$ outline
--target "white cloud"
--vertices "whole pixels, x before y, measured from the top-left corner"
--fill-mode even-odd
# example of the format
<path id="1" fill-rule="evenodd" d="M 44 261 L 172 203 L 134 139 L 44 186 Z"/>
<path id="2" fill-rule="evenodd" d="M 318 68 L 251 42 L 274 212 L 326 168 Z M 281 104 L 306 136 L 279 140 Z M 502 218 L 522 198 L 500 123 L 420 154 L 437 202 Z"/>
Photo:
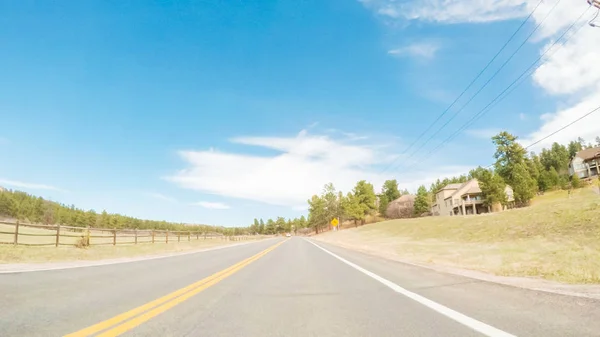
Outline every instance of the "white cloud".
<path id="1" fill-rule="evenodd" d="M 527 115 L 523 113 L 520 113 L 519 115 L 519 119 L 523 121 L 527 119 Z"/>
<path id="2" fill-rule="evenodd" d="M 209 209 L 220 209 L 218 210 L 230 209 L 230 206 L 223 203 L 217 202 L 210 202 L 202 201 L 192 204 L 195 205 L 200 206 Z"/>
<path id="3" fill-rule="evenodd" d="M 556 95 L 566 99 L 570 104 L 553 112 L 544 113 L 540 116 L 541 126 L 523 138 L 523 144 L 527 145 L 556 131 L 594 109 L 600 105 L 600 39 L 598 29 L 577 25 L 567 37 L 571 36 L 567 43 L 559 42 L 562 46 L 549 52 L 543 60 L 542 66 L 534 73 L 533 80 L 540 88 L 552 95 Z M 549 146 L 554 142 L 564 143 L 581 137 L 587 141 L 593 141 L 596 136 L 600 135 L 600 112 L 597 112 L 536 145 L 534 150 Z M 560 15 L 551 15 L 544 33 L 552 38 L 542 50 L 546 50 L 551 43 L 588 7 L 586 3 L 582 1 L 575 4 L 568 2 L 559 4 L 556 10 Z M 578 24 L 586 25 L 592 11 L 588 11 L 588 16 Z M 540 20 L 540 15 L 534 15 L 535 20 Z M 576 34 L 572 34 L 580 27 Z"/>
<path id="4" fill-rule="evenodd" d="M 522 145 L 527 146 L 547 136 L 581 117 L 587 113 L 600 106 L 600 92 L 585 98 L 582 101 L 571 108 L 560 110 L 555 113 L 543 115 L 542 124 L 538 129 L 528 135 L 521 141 Z M 600 136 L 600 111 L 593 114 L 537 144 L 530 149 L 537 152 L 542 148 L 548 147 L 554 142 L 565 144 L 580 137 L 589 142 L 594 143 L 595 137 Z"/>
<path id="5" fill-rule="evenodd" d="M 174 174 L 166 179 L 182 187 L 223 196 L 257 201 L 269 204 L 286 206 L 298 210 L 313 195 L 321 192 L 324 184 L 331 182 L 340 190 L 347 192 L 351 190 L 357 181 L 364 179 L 374 184 L 377 191 L 385 179 L 394 178 L 394 170 L 383 171 L 382 167 L 387 167 L 394 156 L 389 149 L 376 144 L 361 144 L 355 141 L 350 143 L 320 135 L 310 135 L 304 130 L 295 137 L 238 137 L 230 140 L 235 143 L 279 150 L 279 154 L 271 156 L 263 156 L 220 152 L 212 150 L 198 151 L 180 151 L 179 155 L 188 163 L 189 167 Z M 468 168 L 446 167 L 431 165 L 431 169 L 404 172 L 398 178 L 400 185 L 405 188 L 414 189 L 421 183 L 428 184 L 436 179 L 459 172 L 464 174 Z"/>
<path id="6" fill-rule="evenodd" d="M 600 58 L 600 34 L 591 27 L 584 27 L 559 49 L 555 49 L 555 52 L 549 52 L 549 56 L 535 73 L 533 78 L 538 85 L 551 94 L 562 95 L 576 94 L 579 93 L 588 94 L 598 90 L 600 82 L 600 65 L 598 61 Z M 544 50 L 548 47 L 544 46 Z"/>
<path id="7" fill-rule="evenodd" d="M 178 201 L 174 198 L 160 193 L 151 192 L 153 193 L 147 193 L 147 196 L 157 199 L 170 202 L 172 203 L 176 203 Z"/>
<path id="8" fill-rule="evenodd" d="M 533 7 L 533 1 L 521 0 L 418 0 L 409 2 L 392 0 L 358 0 L 379 15 L 392 19 L 415 20 L 444 23 L 461 23 L 470 22 L 474 23 L 500 21 L 510 19 L 518 18 L 527 16 Z"/>
<path id="9" fill-rule="evenodd" d="M 423 42 L 415 43 L 410 45 L 395 49 L 389 50 L 388 54 L 395 56 L 409 56 L 421 59 L 423 58 L 428 59 L 434 58 L 437 52 L 440 48 L 440 44 L 435 42 Z"/>
<path id="10" fill-rule="evenodd" d="M 555 111 L 543 113 L 540 117 L 540 126 L 523 138 L 523 144 L 527 145 L 550 134 L 575 120 L 600 105 L 600 38 L 599 30 L 586 26 L 594 11 L 588 10 L 581 21 L 542 59 L 542 65 L 533 74 L 533 81 L 541 90 L 562 100 L 563 106 Z M 398 20 L 415 20 L 447 24 L 488 22 L 522 18 L 526 17 L 540 1 L 536 0 L 418 0 L 409 2 L 392 0 L 359 0 L 368 8 L 389 19 Z M 536 34 L 534 41 L 547 40 L 546 44 L 540 49 L 540 54 L 547 50 L 563 33 L 590 6 L 584 1 L 566 1 L 551 0 L 542 2 L 531 18 L 536 25 L 545 20 Z M 554 142 L 566 142 L 581 137 L 591 142 L 600 132 L 600 113 L 594 114 L 538 144 L 536 148 L 547 146 Z M 520 113 L 519 118 L 524 121 L 529 116 Z M 548 14 L 556 4 L 552 13 Z"/>
<path id="11" fill-rule="evenodd" d="M 21 188 L 37 190 L 51 190 L 64 192 L 65 191 L 61 189 L 53 186 L 41 184 L 32 183 L 17 181 L 12 180 L 0 179 L 0 185 L 10 186 L 18 188 Z"/>
<path id="12" fill-rule="evenodd" d="M 491 138 L 503 130 L 492 128 L 486 128 L 484 129 L 470 129 L 465 131 L 465 133 L 476 138 L 491 140 Z"/>

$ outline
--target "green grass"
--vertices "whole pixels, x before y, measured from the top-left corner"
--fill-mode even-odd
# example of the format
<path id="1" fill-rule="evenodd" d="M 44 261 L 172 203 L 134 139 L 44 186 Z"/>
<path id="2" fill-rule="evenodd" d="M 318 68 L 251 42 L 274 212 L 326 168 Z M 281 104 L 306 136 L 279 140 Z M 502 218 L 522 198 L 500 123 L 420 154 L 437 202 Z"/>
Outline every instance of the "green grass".
<path id="1" fill-rule="evenodd" d="M 338 232 L 323 234 L 322 239 L 366 250 L 395 256 L 416 262 L 437 264 L 483 271 L 499 275 L 536 277 L 570 283 L 600 283 L 600 196 L 589 189 L 574 190 L 569 199 L 567 191 L 550 192 L 535 199 L 531 207 L 484 215 L 460 217 L 433 217 L 405 220 L 392 220 Z"/>

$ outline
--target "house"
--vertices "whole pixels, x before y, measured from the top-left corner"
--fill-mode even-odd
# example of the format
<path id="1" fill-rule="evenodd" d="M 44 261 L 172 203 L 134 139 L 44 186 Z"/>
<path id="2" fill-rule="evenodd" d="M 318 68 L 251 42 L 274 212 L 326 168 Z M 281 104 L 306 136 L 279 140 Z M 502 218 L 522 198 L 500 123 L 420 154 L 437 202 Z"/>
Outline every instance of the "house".
<path id="1" fill-rule="evenodd" d="M 596 177 L 599 175 L 600 165 L 600 147 L 593 148 L 589 148 L 578 152 L 574 157 L 569 165 L 569 172 L 570 176 L 577 174 L 579 178 L 586 179 Z"/>
<path id="2" fill-rule="evenodd" d="M 491 212 L 492 208 L 484 204 L 484 198 L 477 179 L 473 179 L 461 184 L 449 184 L 438 191 L 435 196 L 435 201 L 431 211 L 434 216 L 465 215 L 478 214 Z M 514 198 L 513 191 L 511 187 L 507 185 L 505 191 L 509 202 L 513 202 Z"/>
<path id="3" fill-rule="evenodd" d="M 417 196 L 411 195 L 404 195 L 389 203 L 388 208 L 387 206 L 385 217 L 395 219 L 404 218 L 411 218 L 414 214 L 414 203 Z"/>

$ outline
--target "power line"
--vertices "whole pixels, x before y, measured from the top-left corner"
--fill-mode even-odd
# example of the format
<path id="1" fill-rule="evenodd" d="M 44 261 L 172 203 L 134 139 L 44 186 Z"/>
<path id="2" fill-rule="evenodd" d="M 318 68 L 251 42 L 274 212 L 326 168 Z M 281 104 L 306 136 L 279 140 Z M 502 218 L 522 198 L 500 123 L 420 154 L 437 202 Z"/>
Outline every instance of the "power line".
<path id="1" fill-rule="evenodd" d="M 560 132 L 585 118 L 598 111 L 600 111 L 600 106 L 597 107 L 579 118 L 568 124 L 555 131 L 544 137 L 525 147 L 526 150 L 539 143 L 547 139 Z"/>
<path id="2" fill-rule="evenodd" d="M 435 124 L 444 116 L 473 85 L 483 74 L 491 65 L 498 57 L 515 37 L 518 33 L 525 25 L 530 19 L 537 10 L 544 0 L 541 0 L 534 8 L 532 11 L 520 25 L 517 29 L 504 44 L 500 49 L 487 64 L 468 85 L 452 103 L 431 123 L 427 129 L 420 134 L 417 139 L 410 144 L 402 153 L 403 154 L 407 153 Z M 386 171 L 392 166 L 395 160 L 381 172 L 382 173 Z"/>
<path id="3" fill-rule="evenodd" d="M 561 0 L 558 0 L 546 15 L 536 26 L 530 33 L 527 37 L 509 57 L 496 71 L 479 89 L 458 111 L 456 111 L 454 115 L 439 128 L 418 148 L 407 158 L 410 158 L 415 155 L 418 151 L 426 145 L 441 131 L 461 113 L 467 105 L 471 103 L 475 97 L 479 95 L 483 89 L 485 89 L 492 80 L 496 77 L 521 49 L 529 40 L 533 35 L 541 26 L 555 9 Z"/>
<path id="4" fill-rule="evenodd" d="M 544 137 L 525 147 L 524 146 L 525 151 L 537 144 L 547 139 L 564 130 L 569 127 L 585 118 L 598 111 L 600 111 L 600 106 L 597 107 L 579 118 L 564 126 L 558 129 Z M 492 164 L 484 168 L 488 169 L 491 168 L 495 165 L 493 164 Z"/>
<path id="5" fill-rule="evenodd" d="M 529 67 L 506 88 L 489 103 L 456 131 L 437 146 L 425 154 L 425 157 L 446 145 L 465 129 L 473 124 L 491 110 L 492 105 L 496 105 L 502 100 L 506 98 L 509 94 L 513 92 L 516 87 L 523 82 L 518 83 L 524 76 L 532 70 L 531 73 L 535 72 L 542 64 L 535 66 L 581 19 L 589 9 L 589 6 L 561 35 L 561 36 L 552 43 Z M 563 44 L 559 45 L 559 48 L 570 40 L 583 26 L 582 26 L 577 29 L 577 31 L 566 39 Z M 412 165 L 409 168 L 416 166 Z M 554 52 L 555 52 L 559 49 L 557 48 Z M 417 160 L 415 164 L 419 162 Z M 535 69 L 531 69 L 535 67 Z"/>
<path id="6" fill-rule="evenodd" d="M 525 151 L 537 144 L 547 139 L 564 130 L 569 127 L 585 118 L 598 111 L 600 111 L 600 106 L 597 107 L 579 118 L 560 128 L 551 133 L 544 137 L 525 147 L 524 146 Z M 484 169 L 488 169 L 492 168 L 495 164 L 491 164 L 485 167 L 484 168 Z"/>

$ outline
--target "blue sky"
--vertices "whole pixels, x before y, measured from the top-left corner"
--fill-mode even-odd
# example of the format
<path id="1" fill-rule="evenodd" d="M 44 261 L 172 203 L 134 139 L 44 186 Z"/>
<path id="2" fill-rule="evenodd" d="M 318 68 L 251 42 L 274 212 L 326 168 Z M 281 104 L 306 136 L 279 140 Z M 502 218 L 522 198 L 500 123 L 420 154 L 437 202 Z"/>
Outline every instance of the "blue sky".
<path id="1" fill-rule="evenodd" d="M 590 43 L 599 36 L 584 28 L 585 38 L 575 37 L 505 101 L 441 151 L 423 156 L 458 128 L 523 71 L 583 6 L 553 17 L 497 77 L 453 122 L 411 159 L 402 152 L 450 104 L 518 26 L 537 2 L 512 0 L 491 10 L 474 0 L 467 12 L 457 1 L 391 1 L 309 0 L 305 1 L 117 1 L 43 2 L 5 1 L 0 3 L 0 159 L 0 186 L 19 189 L 69 204 L 152 219 L 226 225 L 248 225 L 254 217 L 298 216 L 305 213 L 305 200 L 330 181 L 346 192 L 357 179 L 367 179 L 379 187 L 383 180 L 394 177 L 411 190 L 436 178 L 460 173 L 474 166 L 491 164 L 493 151 L 489 138 L 493 131 L 506 129 L 530 141 L 581 113 L 598 99 L 589 96 L 589 83 L 599 83 L 600 68 L 576 81 L 564 81 L 579 63 L 566 57 L 575 51 L 588 59 L 598 56 L 600 43 Z M 503 56 L 502 62 L 543 16 L 541 9 Z M 576 134 L 591 137 L 596 129 L 585 129 Z"/>

